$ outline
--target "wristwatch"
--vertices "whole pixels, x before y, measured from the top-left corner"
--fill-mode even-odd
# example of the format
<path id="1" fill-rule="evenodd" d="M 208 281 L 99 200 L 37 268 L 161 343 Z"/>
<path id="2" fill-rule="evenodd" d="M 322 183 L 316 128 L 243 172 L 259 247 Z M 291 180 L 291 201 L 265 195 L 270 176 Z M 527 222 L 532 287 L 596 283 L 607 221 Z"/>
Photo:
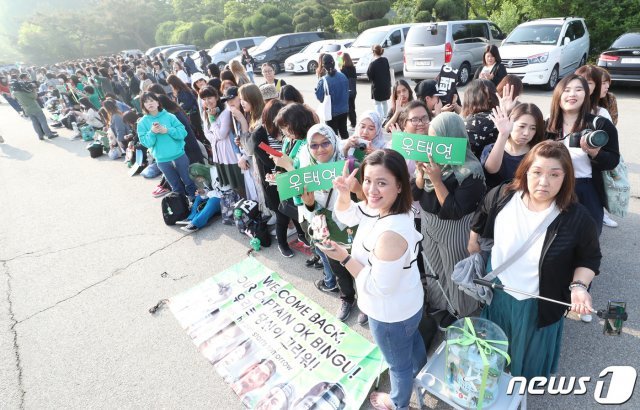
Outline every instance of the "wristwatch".
<path id="1" fill-rule="evenodd" d="M 348 255 L 345 259 L 340 262 L 340 264 L 344 267 L 345 267 L 347 263 L 351 260 L 352 256 L 350 255 Z"/>

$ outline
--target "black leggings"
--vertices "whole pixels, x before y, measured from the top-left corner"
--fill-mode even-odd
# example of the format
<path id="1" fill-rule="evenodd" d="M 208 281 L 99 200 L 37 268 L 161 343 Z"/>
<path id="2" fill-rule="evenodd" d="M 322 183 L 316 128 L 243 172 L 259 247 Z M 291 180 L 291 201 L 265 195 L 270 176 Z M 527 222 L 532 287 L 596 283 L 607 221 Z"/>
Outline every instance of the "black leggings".
<path id="1" fill-rule="evenodd" d="M 329 126 L 341 137 L 339 138 L 345 139 L 349 138 L 347 126 L 348 112 L 346 113 L 335 116 L 329 121 L 326 122 L 328 126 Z"/>
<path id="2" fill-rule="evenodd" d="M 289 221 L 292 221 L 297 232 L 299 236 L 305 236 L 304 231 L 298 221 L 289 217 L 278 210 L 275 210 L 276 218 L 276 238 L 279 246 L 286 248 L 290 246 L 289 245 L 287 239 L 287 233 Z"/>
<path id="3" fill-rule="evenodd" d="M 349 108 L 348 117 L 351 127 L 355 128 L 357 124 L 357 118 L 356 114 L 355 105 L 356 94 L 352 95 L 354 96 L 349 96 Z"/>
<path id="4" fill-rule="evenodd" d="M 339 298 L 348 303 L 352 303 L 355 302 L 355 298 L 356 292 L 354 286 L 354 278 L 345 267 L 340 264 L 340 262 L 329 258 L 329 263 L 333 272 L 336 277 L 339 290 Z"/>

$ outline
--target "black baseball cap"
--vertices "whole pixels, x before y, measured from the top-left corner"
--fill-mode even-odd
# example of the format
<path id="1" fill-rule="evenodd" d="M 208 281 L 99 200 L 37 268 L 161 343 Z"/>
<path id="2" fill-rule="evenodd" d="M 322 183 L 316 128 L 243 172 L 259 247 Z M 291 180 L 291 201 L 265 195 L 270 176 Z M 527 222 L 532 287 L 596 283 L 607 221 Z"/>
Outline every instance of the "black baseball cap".
<path id="1" fill-rule="evenodd" d="M 435 80 L 424 80 L 415 86 L 415 90 L 416 96 L 420 99 L 427 97 L 440 96 L 445 96 L 447 93 L 442 92 L 438 89 L 437 84 Z"/>
<path id="2" fill-rule="evenodd" d="M 227 88 L 224 94 L 221 98 L 221 101 L 225 101 L 236 98 L 238 95 L 238 87 L 234 86 Z"/>

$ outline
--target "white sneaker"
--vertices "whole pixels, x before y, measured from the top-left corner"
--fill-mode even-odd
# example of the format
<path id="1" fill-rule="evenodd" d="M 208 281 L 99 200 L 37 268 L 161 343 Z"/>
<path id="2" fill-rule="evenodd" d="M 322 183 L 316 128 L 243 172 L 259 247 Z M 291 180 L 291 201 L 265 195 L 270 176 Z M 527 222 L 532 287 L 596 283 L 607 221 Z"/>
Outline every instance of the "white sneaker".
<path id="1" fill-rule="evenodd" d="M 609 227 L 614 228 L 618 227 L 618 223 L 611 218 L 606 212 L 603 217 L 603 223 L 604 225 Z"/>
<path id="2" fill-rule="evenodd" d="M 580 315 L 581 322 L 582 321 L 586 323 L 590 323 L 592 320 L 592 315 L 590 314 L 586 314 L 584 315 Z"/>

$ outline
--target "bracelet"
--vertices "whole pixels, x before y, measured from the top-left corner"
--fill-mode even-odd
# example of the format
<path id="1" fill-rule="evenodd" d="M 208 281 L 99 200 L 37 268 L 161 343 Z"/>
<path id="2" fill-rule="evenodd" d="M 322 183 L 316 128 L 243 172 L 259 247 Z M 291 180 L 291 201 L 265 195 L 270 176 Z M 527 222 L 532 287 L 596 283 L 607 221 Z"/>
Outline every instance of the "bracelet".
<path id="1" fill-rule="evenodd" d="M 569 285 L 569 290 L 571 291 L 576 288 L 580 288 L 586 291 L 588 291 L 586 286 L 582 283 L 573 283 Z"/>
<path id="2" fill-rule="evenodd" d="M 588 284 L 580 280 L 575 280 L 570 283 L 570 287 L 572 285 L 580 285 L 586 288 L 588 288 Z"/>
<path id="3" fill-rule="evenodd" d="M 348 255 L 344 260 L 339 263 L 344 267 L 344 265 L 345 267 L 347 263 L 351 260 L 352 256 L 350 255 Z"/>

